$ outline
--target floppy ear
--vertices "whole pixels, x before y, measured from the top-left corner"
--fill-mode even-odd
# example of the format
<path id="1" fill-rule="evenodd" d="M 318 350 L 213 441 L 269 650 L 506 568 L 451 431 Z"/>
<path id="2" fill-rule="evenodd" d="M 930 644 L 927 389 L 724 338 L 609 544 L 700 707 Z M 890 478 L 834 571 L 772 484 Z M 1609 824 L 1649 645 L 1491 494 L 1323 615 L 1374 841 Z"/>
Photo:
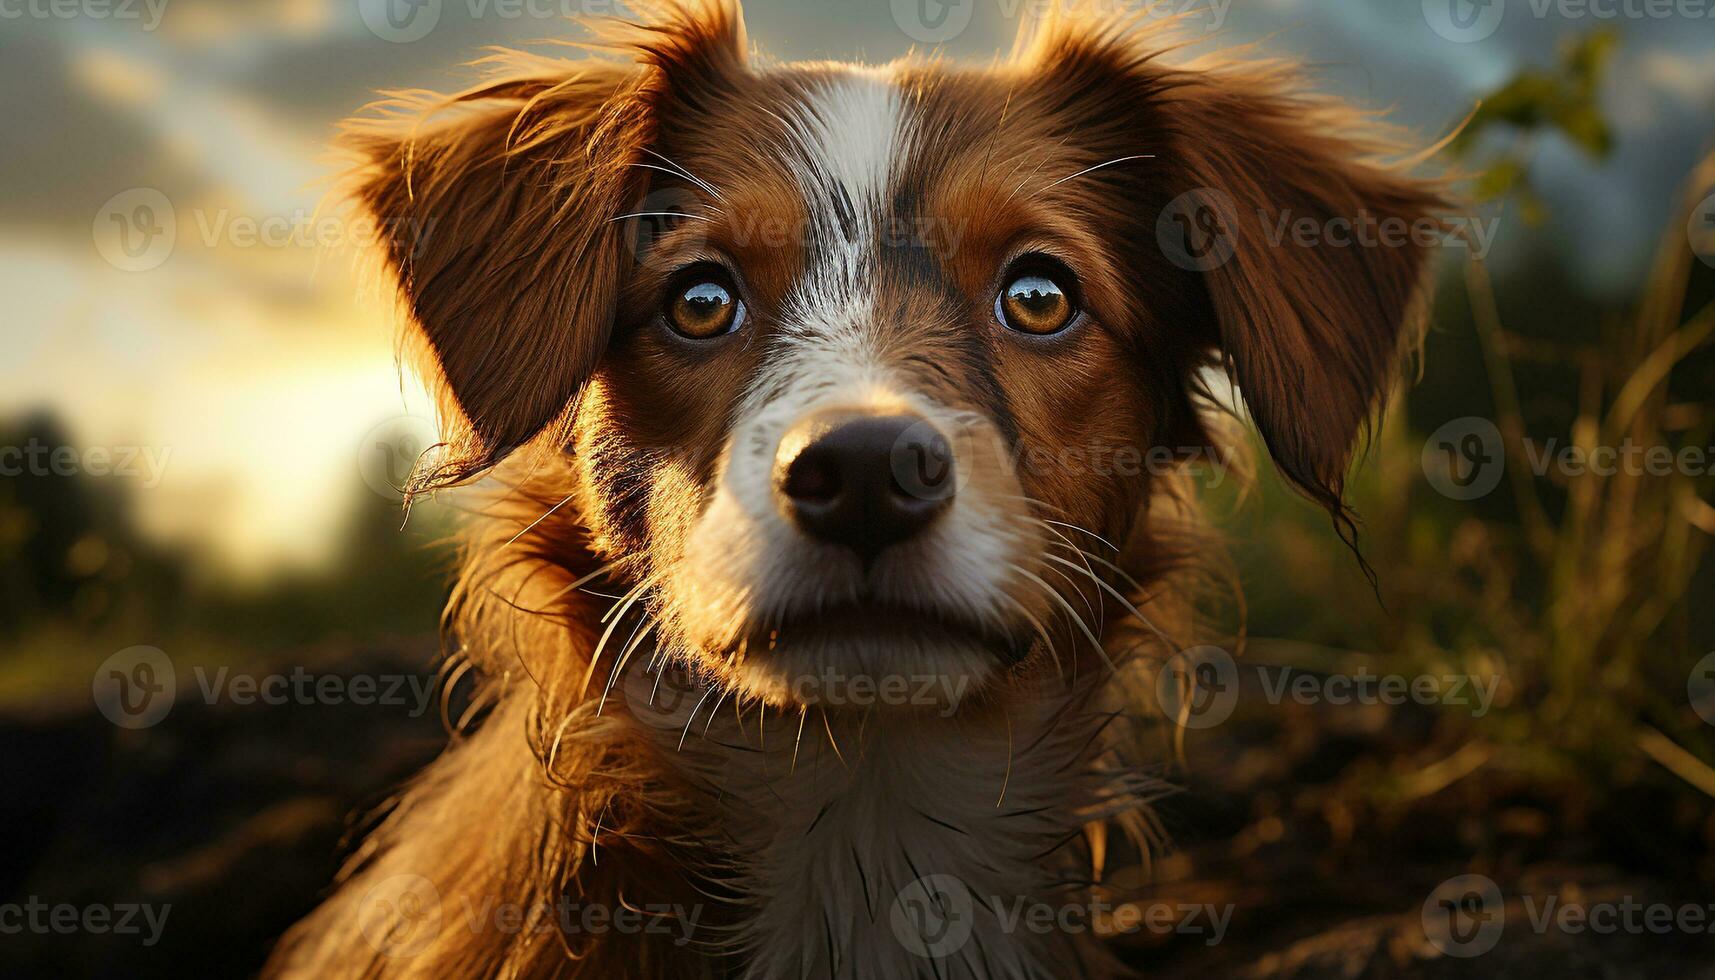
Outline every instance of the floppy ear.
<path id="1" fill-rule="evenodd" d="M 1191 78 L 1172 79 L 1160 105 L 1173 139 L 1167 169 L 1177 175 L 1178 202 L 1165 216 L 1176 228 L 1157 227 L 1162 247 L 1172 253 L 1194 230 L 1200 208 L 1218 240 L 1202 242 L 1206 259 L 1199 268 L 1213 315 L 1215 343 L 1276 465 L 1291 483 L 1329 510 L 1350 544 L 1356 528 L 1341 499 L 1348 465 L 1407 352 L 1421 340 L 1433 252 L 1444 226 L 1440 216 L 1448 207 L 1438 183 L 1413 178 L 1379 161 L 1399 147 L 1378 135 L 1375 121 L 1339 103 L 1294 95 L 1294 78 L 1276 65 L 1194 69 Z"/>
<path id="2" fill-rule="evenodd" d="M 380 255 L 410 322 L 406 344 L 417 352 L 420 370 L 441 403 L 444 447 L 432 464 L 425 461 L 411 481 L 413 492 L 449 484 L 476 474 L 551 426 L 565 423 L 570 404 L 606 345 L 626 256 L 621 225 L 612 221 L 637 194 L 639 171 L 630 166 L 651 134 L 634 67 L 596 61 L 572 64 L 509 55 L 510 75 L 455 96 L 410 92 L 376 104 L 344 125 L 339 144 L 358 158 L 346 192 L 381 232 Z"/>
<path id="3" fill-rule="evenodd" d="M 1022 54 L 1078 92 L 1072 100 L 1092 123 L 1076 135 L 1100 142 L 1104 151 L 1153 155 L 1144 166 L 1110 168 L 1111 180 L 1134 180 L 1128 192 L 1140 213 L 1128 231 L 1193 277 L 1194 305 L 1205 310 L 1193 341 L 1218 353 L 1278 467 L 1292 484 L 1329 510 L 1349 544 L 1356 527 L 1341 498 L 1348 464 L 1404 354 L 1419 338 L 1430 260 L 1448 206 L 1441 183 L 1411 177 L 1404 166 L 1383 162 L 1403 151 L 1398 136 L 1371 116 L 1329 99 L 1308 96 L 1292 65 L 1219 56 L 1167 65 L 1164 58 L 1176 47 L 1169 24 L 1103 22 L 1063 8 L 1020 41 Z"/>

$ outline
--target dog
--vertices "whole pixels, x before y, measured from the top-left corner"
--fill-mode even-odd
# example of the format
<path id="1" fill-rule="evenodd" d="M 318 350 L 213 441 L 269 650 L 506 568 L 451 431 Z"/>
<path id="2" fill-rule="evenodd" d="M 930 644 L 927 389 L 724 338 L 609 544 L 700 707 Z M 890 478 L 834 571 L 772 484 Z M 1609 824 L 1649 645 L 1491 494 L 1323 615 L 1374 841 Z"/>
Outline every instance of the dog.
<path id="1" fill-rule="evenodd" d="M 397 94 L 346 123 L 339 144 L 354 157 L 348 193 L 365 216 L 427 233 L 385 247 L 382 270 L 407 322 L 406 342 L 442 407 L 443 445 L 417 469 L 413 494 L 479 481 L 489 497 L 469 531 L 443 625 L 453 683 L 475 685 L 446 753 L 393 798 L 319 907 L 282 938 L 266 970 L 275 976 L 1066 977 L 1124 974 L 1093 929 L 1033 929 L 1013 911 L 1094 904 L 1117 854 L 1143 859 L 1160 840 L 1149 802 L 1165 788 L 1148 739 L 1122 723 L 1144 712 L 1157 669 L 1211 627 L 1203 611 L 1216 544 L 1199 517 L 1191 467 L 1226 445 L 1219 406 L 1237 391 L 1273 464 L 1356 544 L 1343 478 L 1423 320 L 1430 242 L 1342 246 L 1276 230 L 1346 221 L 1431 222 L 1448 206 L 1441 182 L 1414 174 L 1401 134 L 1373 115 L 1307 92 L 1294 65 L 1235 51 L 1190 55 L 1167 24 L 1060 5 L 1027 23 L 1010 58 L 976 67 L 918 55 L 881 66 L 770 63 L 751 53 L 737 6 L 709 0 L 595 25 L 595 53 L 568 60 L 502 51 L 467 92 Z"/>

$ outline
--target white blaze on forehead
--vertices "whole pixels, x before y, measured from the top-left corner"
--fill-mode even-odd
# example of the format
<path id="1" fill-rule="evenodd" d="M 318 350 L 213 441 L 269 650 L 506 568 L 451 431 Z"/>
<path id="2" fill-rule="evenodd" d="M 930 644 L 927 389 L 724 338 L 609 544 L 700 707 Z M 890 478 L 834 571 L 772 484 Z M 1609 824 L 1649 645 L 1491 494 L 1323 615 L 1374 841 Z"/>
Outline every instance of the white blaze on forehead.
<path id="1" fill-rule="evenodd" d="M 871 267 L 890 206 L 895 177 L 908 151 L 908 119 L 901 90 L 884 70 L 851 71 L 820 83 L 790 110 L 795 152 L 788 161 L 803 195 L 811 221 L 808 264 L 782 308 L 783 354 L 819 352 L 815 360 L 837 376 L 865 363 L 865 342 L 875 314 Z"/>
<path id="2" fill-rule="evenodd" d="M 901 90 L 884 70 L 853 71 L 819 84 L 791 110 L 800 157 L 790 161 L 802 187 L 813 218 L 820 228 L 873 240 L 876 222 L 885 207 L 896 170 L 901 166 L 906 148 L 906 117 Z M 842 230 L 838 215 L 848 205 L 856 210 L 856 220 Z"/>

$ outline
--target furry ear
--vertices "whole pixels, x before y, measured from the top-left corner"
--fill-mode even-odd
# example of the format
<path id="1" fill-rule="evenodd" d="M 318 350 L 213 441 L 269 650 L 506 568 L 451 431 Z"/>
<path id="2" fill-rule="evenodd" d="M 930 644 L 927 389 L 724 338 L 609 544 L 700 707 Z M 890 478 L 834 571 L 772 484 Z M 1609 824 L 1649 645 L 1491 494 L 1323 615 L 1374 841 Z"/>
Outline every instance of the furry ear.
<path id="1" fill-rule="evenodd" d="M 1295 96 L 1291 77 L 1267 65 L 1206 70 L 1175 82 L 1160 104 L 1170 130 L 1184 135 L 1171 145 L 1179 195 L 1165 208 L 1156 233 L 1163 250 L 1201 273 L 1214 317 L 1216 345 L 1276 465 L 1292 484 L 1330 511 L 1347 543 L 1355 543 L 1355 525 L 1342 500 L 1345 477 L 1355 447 L 1365 435 L 1407 349 L 1415 347 L 1421 336 L 1432 255 L 1444 227 L 1440 215 L 1448 206 L 1438 184 L 1411 178 L 1379 161 L 1395 147 L 1376 135 L 1374 121 L 1333 102 Z"/>
<path id="2" fill-rule="evenodd" d="M 1373 117 L 1333 100 L 1307 95 L 1294 67 L 1275 61 L 1243 61 L 1226 54 L 1168 65 L 1171 25 L 1103 23 L 1062 9 L 1021 41 L 1022 55 L 1080 94 L 1070 96 L 1107 151 L 1154 155 L 1148 168 L 1113 168 L 1114 178 L 1140 180 L 1131 197 L 1149 216 L 1139 230 L 1200 284 L 1208 321 L 1196 341 L 1217 350 L 1279 469 L 1291 483 L 1330 511 L 1347 542 L 1355 541 L 1355 525 L 1341 498 L 1347 467 L 1405 352 L 1419 340 L 1430 261 L 1449 203 L 1439 182 L 1411 177 L 1402 164 L 1387 163 L 1404 147 L 1396 134 Z"/>
<path id="3" fill-rule="evenodd" d="M 511 54 L 504 56 L 505 75 L 461 94 L 405 93 L 374 105 L 344 126 L 338 144 L 357 158 L 346 192 L 378 227 L 390 229 L 381 257 L 412 325 L 406 344 L 417 352 L 421 371 L 441 403 L 444 446 L 433 464 L 421 464 L 410 489 L 414 492 L 456 482 L 478 473 L 551 426 L 565 424 L 570 404 L 606 344 L 626 258 L 621 225 L 612 221 L 639 193 L 639 172 L 631 165 L 652 135 L 637 68 L 597 61 L 571 64 Z"/>

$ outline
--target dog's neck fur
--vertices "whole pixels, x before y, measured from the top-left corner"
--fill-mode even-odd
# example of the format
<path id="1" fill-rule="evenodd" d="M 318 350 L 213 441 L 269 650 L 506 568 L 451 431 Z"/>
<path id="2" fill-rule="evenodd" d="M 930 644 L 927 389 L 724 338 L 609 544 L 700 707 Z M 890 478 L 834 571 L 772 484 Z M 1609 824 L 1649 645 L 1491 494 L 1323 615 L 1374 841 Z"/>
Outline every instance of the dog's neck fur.
<path id="1" fill-rule="evenodd" d="M 1104 728 L 1114 715 L 1099 710 L 1090 684 L 1015 703 L 967 704 L 959 710 L 898 708 L 789 711 L 735 711 L 713 694 L 677 685 L 664 697 L 654 675 L 638 669 L 622 680 L 625 708 L 672 772 L 689 783 L 696 807 L 718 811 L 734 888 L 745 908 L 735 943 L 747 978 L 818 976 L 907 977 L 919 976 L 1052 977 L 1105 975 L 1110 965 L 1098 948 L 1063 934 L 1034 932 L 1020 925 L 1019 908 L 1075 903 L 1092 871 L 1086 824 L 1107 818 L 1135 818 L 1154 785 L 1146 776 L 1114 766 Z"/>

